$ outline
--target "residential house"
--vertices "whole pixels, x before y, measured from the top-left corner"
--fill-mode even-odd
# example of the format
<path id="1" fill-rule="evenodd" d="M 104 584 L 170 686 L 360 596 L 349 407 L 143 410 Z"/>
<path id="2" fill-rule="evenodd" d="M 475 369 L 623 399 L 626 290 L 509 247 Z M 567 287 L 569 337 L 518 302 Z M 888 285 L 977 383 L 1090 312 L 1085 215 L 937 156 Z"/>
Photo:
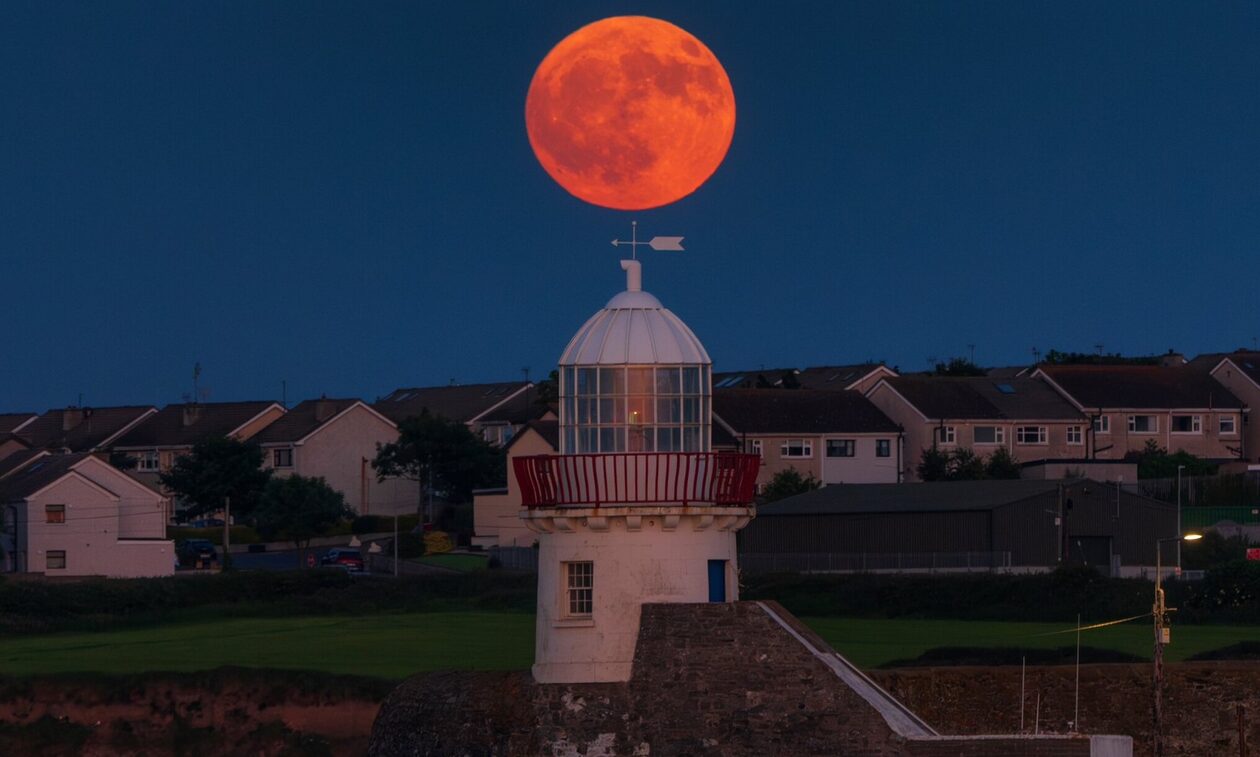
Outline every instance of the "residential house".
<path id="1" fill-rule="evenodd" d="M 1247 458 L 1243 435 L 1247 406 L 1214 376 L 1188 366 L 1170 367 L 1155 365 L 1042 365 L 1033 376 L 1044 380 L 1089 419 L 1085 443 L 1087 457 L 1101 459 L 1120 459 L 1130 452 L 1141 452 L 1151 440 L 1172 453 L 1180 450 L 1213 461 L 1241 460 Z"/>
<path id="2" fill-rule="evenodd" d="M 760 488 L 781 471 L 792 468 L 826 483 L 897 482 L 902 452 L 901 436 L 899 426 L 857 391 L 749 389 L 717 389 L 713 395 L 713 426 L 716 439 L 719 429 L 737 440 L 744 451 L 761 455 L 763 463 L 757 480 Z"/>
<path id="3" fill-rule="evenodd" d="M 1217 381 L 1224 386 L 1245 405 L 1248 410 L 1260 407 L 1260 351 L 1238 350 L 1232 353 L 1196 357 L 1190 364 L 1191 369 L 1204 369 Z M 1238 454 L 1238 459 L 1253 463 L 1260 462 L 1260 422 L 1250 420 L 1248 411 L 1242 414 L 1242 449 Z M 1230 422 L 1226 414 L 1224 422 L 1226 431 Z M 1220 428 L 1218 419 L 1218 433 Z"/>
<path id="4" fill-rule="evenodd" d="M 802 388 L 825 390 L 855 391 L 865 393 L 882 378 L 895 377 L 897 373 L 882 363 L 864 363 L 860 364 L 832 366 L 819 366 L 806 368 L 798 374 L 797 380 Z"/>
<path id="5" fill-rule="evenodd" d="M 882 378 L 865 396 L 904 429 L 906 454 L 902 464 L 905 480 L 919 481 L 917 470 L 923 451 L 934 446 L 947 451 L 962 447 L 986 457 L 1003 447 L 1022 463 L 1052 460 L 1084 460 L 1086 456 L 1085 440 L 1088 421 L 1082 412 L 1044 383 L 1034 378 L 947 377 L 918 375 Z"/>
<path id="6" fill-rule="evenodd" d="M 272 401 L 235 402 L 171 404 L 152 414 L 113 441 L 113 449 L 131 456 L 136 460 L 135 477 L 156 489 L 160 489 L 159 474 L 170 469 L 177 457 L 189 453 L 197 442 L 216 437 L 230 437 L 247 441 L 285 414 L 284 406 Z"/>
<path id="7" fill-rule="evenodd" d="M 40 573 L 50 576 L 85 576 L 136 577 L 170 575 L 174 572 L 175 555 L 172 542 L 165 539 L 166 503 L 160 494 L 90 453 L 51 454 L 41 450 L 31 452 L 21 466 L 6 468 L 0 480 L 0 567 L 5 572 Z"/>
<path id="8" fill-rule="evenodd" d="M 35 413 L 8 413 L 0 415 L 0 460 L 13 453 L 30 448 L 30 442 L 16 433 L 20 428 L 38 417 Z"/>
<path id="9" fill-rule="evenodd" d="M 157 409 L 151 406 L 81 407 L 72 406 L 62 409 L 54 409 L 24 423 L 12 432 L 24 439 L 31 447 L 74 452 L 92 452 L 108 450 L 122 436 L 155 414 Z"/>
<path id="10" fill-rule="evenodd" d="M 403 479 L 379 481 L 371 464 L 379 446 L 396 441 L 398 433 L 396 424 L 359 399 L 322 399 L 300 402 L 252 438 L 264 451 L 264 464 L 278 476 L 298 475 L 323 478 L 332 488 L 342 492 L 349 507 L 361 515 L 388 515 L 417 512 L 420 502 L 419 483 Z"/>
<path id="11" fill-rule="evenodd" d="M 474 546 L 530 547 L 537 537 L 525 527 L 519 515 L 522 501 L 521 491 L 513 469 L 513 459 L 522 456 L 559 454 L 559 425 L 557 420 L 553 419 L 528 421 L 507 445 L 507 487 L 474 491 L 474 534 L 471 541 Z"/>
<path id="12" fill-rule="evenodd" d="M 800 371 L 795 368 L 788 368 L 766 369 L 762 368 L 756 371 L 730 371 L 714 372 L 711 377 L 713 389 L 744 388 L 782 388 L 793 389 L 800 388 L 796 378 Z"/>
<path id="13" fill-rule="evenodd" d="M 496 444 L 506 444 L 526 421 L 534 417 L 535 399 L 533 382 L 520 381 L 496 383 L 405 388 L 398 389 L 372 405 L 375 409 L 398 425 L 410 417 L 416 417 L 425 412 L 467 425 L 471 431 Z"/>

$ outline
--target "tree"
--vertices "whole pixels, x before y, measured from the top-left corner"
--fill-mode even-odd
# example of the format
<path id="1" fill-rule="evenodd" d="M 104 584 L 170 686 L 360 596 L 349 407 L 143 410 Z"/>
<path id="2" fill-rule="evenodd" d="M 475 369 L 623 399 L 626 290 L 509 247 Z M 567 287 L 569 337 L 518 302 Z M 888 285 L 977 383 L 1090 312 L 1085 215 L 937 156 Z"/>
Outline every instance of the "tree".
<path id="1" fill-rule="evenodd" d="M 986 478 L 986 470 L 984 459 L 967 448 L 960 447 L 955 449 L 950 457 L 949 466 L 948 481 L 980 480 Z"/>
<path id="2" fill-rule="evenodd" d="M 252 513 L 271 476 L 270 471 L 262 469 L 263 452 L 257 444 L 226 437 L 214 437 L 196 443 L 189 454 L 179 456 L 170 470 L 159 476 L 161 484 L 188 505 L 184 515 L 191 518 L 221 510 L 229 498 L 233 516 L 243 517 Z"/>
<path id="3" fill-rule="evenodd" d="M 558 370 L 553 369 L 546 379 L 537 382 L 534 388 L 535 392 L 534 405 L 545 408 L 559 401 L 559 375 Z"/>
<path id="4" fill-rule="evenodd" d="M 935 374 L 939 376 L 982 376 L 986 375 L 985 370 L 981 368 L 966 358 L 959 357 L 951 358 L 948 363 L 938 363 L 935 367 Z"/>
<path id="5" fill-rule="evenodd" d="M 126 453 L 116 450 L 111 450 L 109 454 L 109 464 L 119 470 L 127 471 L 135 469 L 137 465 L 137 459 Z"/>
<path id="6" fill-rule="evenodd" d="M 342 493 L 330 487 L 322 477 L 307 477 L 294 475 L 282 478 L 273 478 L 267 483 L 254 513 L 254 519 L 260 533 L 267 539 L 281 539 L 292 541 L 297 549 L 304 551 L 312 538 L 322 534 L 342 520 L 354 516 L 346 504 Z"/>
<path id="7" fill-rule="evenodd" d="M 762 491 L 761 502 L 766 503 L 809 492 L 820 488 L 821 482 L 811 474 L 803 475 L 792 466 L 775 474 Z"/>
<path id="8" fill-rule="evenodd" d="M 1176 478 L 1179 465 L 1184 467 L 1183 474 L 1187 476 L 1209 476 L 1217 474 L 1218 466 L 1183 450 L 1170 454 L 1153 439 L 1148 439 L 1141 452 L 1129 452 L 1125 457 L 1126 461 L 1138 463 L 1138 479 L 1161 478 Z"/>
<path id="9" fill-rule="evenodd" d="M 1019 461 L 1004 447 L 1000 447 L 989 456 L 985 464 L 985 473 L 989 479 L 1020 479 L 1020 468 Z"/>
<path id="10" fill-rule="evenodd" d="M 425 408 L 420 415 L 406 419 L 399 426 L 399 440 L 378 447 L 377 455 L 372 464 L 379 480 L 402 478 L 418 482 L 452 502 L 461 503 L 471 501 L 472 489 L 504 485 L 506 470 L 506 459 L 504 451 L 473 434 L 464 424 L 431 414 Z"/>
<path id="11" fill-rule="evenodd" d="M 923 449 L 920 461 L 917 466 L 917 474 L 921 481 L 940 481 L 948 479 L 950 458 L 949 454 L 941 450 L 934 444 L 932 447 Z"/>

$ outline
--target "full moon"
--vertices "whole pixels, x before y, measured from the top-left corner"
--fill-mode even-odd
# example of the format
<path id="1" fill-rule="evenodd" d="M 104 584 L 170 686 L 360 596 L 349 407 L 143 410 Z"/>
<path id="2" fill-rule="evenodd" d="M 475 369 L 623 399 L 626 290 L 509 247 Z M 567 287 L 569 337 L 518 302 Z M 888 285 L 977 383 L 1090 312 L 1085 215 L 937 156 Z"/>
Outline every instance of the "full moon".
<path id="1" fill-rule="evenodd" d="M 726 155 L 734 132 L 735 102 L 729 78 L 714 54 L 694 36 L 669 22 L 641 16 L 610 17 L 581 28 L 558 43 L 537 67 L 526 98 L 526 126 L 532 148 L 546 172 L 571 194 L 594 205 L 623 210 L 638 210 L 666 205 L 692 193 L 712 175 Z"/>

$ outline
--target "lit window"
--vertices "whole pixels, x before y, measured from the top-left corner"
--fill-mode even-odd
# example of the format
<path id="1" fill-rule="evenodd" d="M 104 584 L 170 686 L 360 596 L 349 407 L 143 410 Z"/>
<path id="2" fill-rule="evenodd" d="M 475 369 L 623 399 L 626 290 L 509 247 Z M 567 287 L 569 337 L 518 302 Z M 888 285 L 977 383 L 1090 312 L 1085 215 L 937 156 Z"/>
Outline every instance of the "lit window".
<path id="1" fill-rule="evenodd" d="M 566 584 L 566 616 L 571 617 L 590 617 L 593 610 L 593 562 L 565 562 Z"/>
<path id="2" fill-rule="evenodd" d="M 1110 434 L 1110 420 L 1109 416 L 1098 416 L 1093 419 L 1093 429 L 1096 434 Z"/>
<path id="3" fill-rule="evenodd" d="M 1068 426 L 1066 429 L 1066 436 L 1067 444 L 1072 445 L 1083 445 L 1083 428 L 1080 426 Z"/>
<path id="4" fill-rule="evenodd" d="M 841 457 L 855 457 L 855 440 L 843 439 L 840 440 L 830 439 L 826 441 L 826 454 L 828 458 Z"/>
<path id="5" fill-rule="evenodd" d="M 292 448 L 278 448 L 273 451 L 273 467 L 278 468 L 289 468 L 293 466 L 293 453 Z"/>
<path id="6" fill-rule="evenodd" d="M 944 426 L 935 428 L 936 440 L 938 444 L 951 445 L 955 443 L 956 437 L 956 429 L 952 426 Z"/>
<path id="7" fill-rule="evenodd" d="M 137 471 L 158 471 L 160 467 L 159 454 L 157 451 L 148 451 L 140 453 L 137 459 Z"/>
<path id="8" fill-rule="evenodd" d="M 886 458 L 891 456 L 891 450 L 890 440 L 884 439 L 876 440 L 876 457 Z"/>
<path id="9" fill-rule="evenodd" d="M 66 505 L 62 504 L 50 504 L 45 506 L 46 519 L 46 523 L 53 524 L 64 524 L 66 519 Z"/>
<path id="10" fill-rule="evenodd" d="M 1175 433 L 1201 433 L 1202 428 L 1200 415 L 1173 415 L 1171 419 L 1171 431 Z"/>
<path id="11" fill-rule="evenodd" d="M 48 550 L 46 553 L 46 570 L 61 570 L 66 568 L 66 552 L 63 550 Z"/>
<path id="12" fill-rule="evenodd" d="M 973 440 L 975 444 L 1003 444 L 1005 441 L 1004 428 L 996 426 L 976 426 L 973 431 L 974 435 Z"/>
<path id="13" fill-rule="evenodd" d="M 1231 435 L 1236 434 L 1236 420 L 1235 416 L 1229 415 L 1223 415 L 1219 417 L 1219 433 L 1222 435 Z"/>
<path id="14" fill-rule="evenodd" d="M 1158 420 L 1156 416 L 1150 415 L 1135 415 L 1128 417 L 1128 430 L 1130 433 L 1145 434 L 1152 434 L 1158 432 Z"/>
<path id="15" fill-rule="evenodd" d="M 786 458 L 812 458 L 812 440 L 806 439 L 787 439 L 781 444 L 780 453 L 781 457 Z"/>
<path id="16" fill-rule="evenodd" d="M 1047 428 L 1044 426 L 1021 426 L 1016 428 L 1016 440 L 1018 444 L 1035 445 L 1043 445 L 1047 443 Z"/>

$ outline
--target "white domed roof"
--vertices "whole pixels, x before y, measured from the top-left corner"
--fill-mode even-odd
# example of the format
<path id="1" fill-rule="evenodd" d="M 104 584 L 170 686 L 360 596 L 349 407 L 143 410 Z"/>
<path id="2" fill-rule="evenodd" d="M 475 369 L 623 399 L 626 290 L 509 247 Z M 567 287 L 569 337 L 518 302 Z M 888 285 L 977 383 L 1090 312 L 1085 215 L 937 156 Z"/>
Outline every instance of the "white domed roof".
<path id="1" fill-rule="evenodd" d="M 572 339 L 559 360 L 559 365 L 686 364 L 709 365 L 711 361 L 701 342 L 684 322 L 663 306 L 656 297 L 640 289 L 639 261 L 622 261 L 622 266 L 627 272 L 627 290 L 618 294 L 588 320 Z"/>

